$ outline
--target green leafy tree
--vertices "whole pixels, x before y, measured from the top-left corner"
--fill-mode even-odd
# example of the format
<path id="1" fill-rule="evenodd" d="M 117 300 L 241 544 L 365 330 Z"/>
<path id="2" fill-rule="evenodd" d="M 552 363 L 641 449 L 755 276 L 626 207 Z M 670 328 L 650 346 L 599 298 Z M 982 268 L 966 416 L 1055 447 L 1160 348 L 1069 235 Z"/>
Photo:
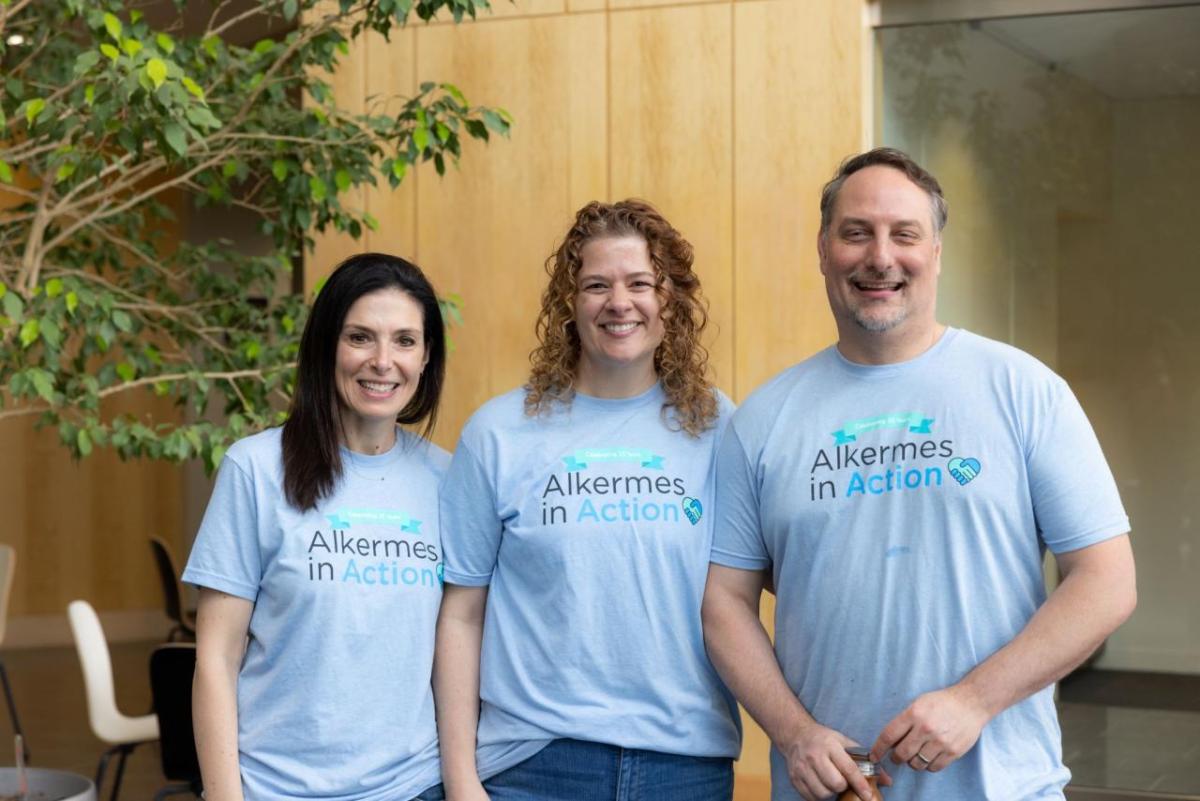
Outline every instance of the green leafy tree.
<path id="1" fill-rule="evenodd" d="M 508 133 L 510 120 L 504 111 L 472 106 L 452 83 L 423 83 L 419 95 L 354 114 L 337 105 L 328 80 L 351 41 L 371 30 L 385 35 L 414 18 L 428 20 L 441 11 L 458 20 L 488 6 L 487 0 L 165 0 L 155 4 L 101 0 L 0 0 L 0 418 L 28 415 L 57 429 L 63 443 L 80 458 L 99 446 L 114 446 L 123 457 L 201 458 L 213 469 L 231 440 L 278 422 L 293 387 L 295 354 L 307 307 L 302 296 L 277 290 L 279 275 L 312 249 L 314 233 L 333 229 L 358 237 L 379 223 L 341 200 L 354 187 L 386 181 L 395 188 L 414 164 L 431 161 L 439 174 L 459 158 L 462 139 Z M 199 243 L 181 240 L 174 211 L 208 204 L 230 205 L 253 215 L 274 246 L 269 256 L 248 256 L 221 238 Z M 180 409 L 167 420 L 112 413 L 105 398 L 146 391 L 172 398 Z M 264 39 L 239 42 L 237 33 L 252 25 L 274 32 Z M 205 420 L 205 407 L 223 409 L 223 423 Z M 459 319 L 455 300 L 442 301 L 451 319 Z"/>

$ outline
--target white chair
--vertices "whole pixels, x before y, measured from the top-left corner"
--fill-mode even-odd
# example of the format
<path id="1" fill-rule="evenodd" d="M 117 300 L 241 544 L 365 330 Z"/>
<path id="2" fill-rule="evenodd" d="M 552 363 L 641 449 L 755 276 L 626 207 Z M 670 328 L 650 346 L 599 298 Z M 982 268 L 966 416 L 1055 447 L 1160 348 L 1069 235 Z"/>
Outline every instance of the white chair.
<path id="1" fill-rule="evenodd" d="M 6 630 L 8 606 L 15 573 L 16 556 L 14 547 L 6 544 L 0 544 L 0 645 L 3 644 Z M 0 659 L 0 680 L 7 703 L 14 734 L 21 735 L 23 746 L 23 756 L 26 763 L 30 762 L 30 752 L 19 719 L 12 690 L 3 661 Z"/>
<path id="2" fill-rule="evenodd" d="M 77 600 L 68 604 L 68 616 L 81 664 L 86 693 L 89 721 L 95 736 L 111 746 L 101 755 L 95 778 L 97 797 L 101 793 L 102 783 L 109 759 L 117 753 L 118 761 L 110 801 L 117 799 L 127 757 L 137 745 L 157 740 L 159 736 L 158 722 L 154 713 L 133 718 L 122 714 L 117 707 L 110 652 L 100 621 L 93 607 L 85 601 Z"/>

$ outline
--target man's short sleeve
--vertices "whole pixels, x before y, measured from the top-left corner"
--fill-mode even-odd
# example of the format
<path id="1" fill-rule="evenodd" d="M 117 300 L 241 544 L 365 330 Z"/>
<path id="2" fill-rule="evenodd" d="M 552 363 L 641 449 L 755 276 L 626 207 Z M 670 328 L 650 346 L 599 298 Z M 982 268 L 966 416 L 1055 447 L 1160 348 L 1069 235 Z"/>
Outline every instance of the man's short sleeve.
<path id="1" fill-rule="evenodd" d="M 258 534 L 259 514 L 253 477 L 227 454 L 220 467 L 212 495 L 181 579 L 187 583 L 224 592 L 254 602 L 263 576 Z"/>
<path id="2" fill-rule="evenodd" d="M 460 440 L 442 485 L 440 501 L 441 533 L 444 553 L 445 579 L 449 583 L 468 586 L 485 586 L 489 584 L 496 564 L 503 524 L 497 513 L 496 496 L 493 480 L 465 441 Z"/>
<path id="3" fill-rule="evenodd" d="M 759 486 L 756 461 L 749 458 L 737 429 L 736 419 L 727 426 L 718 449 L 716 468 L 715 517 L 713 546 L 709 561 L 725 566 L 749 570 L 761 570 L 771 565 L 761 528 Z"/>
<path id="4" fill-rule="evenodd" d="M 1075 396 L 1061 380 L 1048 413 L 1034 432 L 1028 458 L 1030 489 L 1039 533 L 1050 550 L 1055 553 L 1077 550 L 1129 531 L 1129 521 L 1121 502 L 1115 481 L 1092 428 Z"/>

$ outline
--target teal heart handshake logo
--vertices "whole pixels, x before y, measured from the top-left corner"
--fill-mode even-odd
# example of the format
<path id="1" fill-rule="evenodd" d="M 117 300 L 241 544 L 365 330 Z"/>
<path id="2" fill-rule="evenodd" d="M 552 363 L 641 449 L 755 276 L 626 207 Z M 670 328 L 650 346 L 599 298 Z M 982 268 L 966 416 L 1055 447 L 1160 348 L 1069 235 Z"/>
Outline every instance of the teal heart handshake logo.
<path id="1" fill-rule="evenodd" d="M 682 507 L 685 514 L 692 525 L 696 525 L 701 519 L 703 512 L 702 504 L 698 499 L 690 497 L 685 497 L 682 501 Z"/>
<path id="2" fill-rule="evenodd" d="M 981 471 L 981 464 L 976 458 L 954 458 L 949 461 L 948 468 L 951 476 L 961 485 L 965 485 L 969 483 L 978 476 Z"/>

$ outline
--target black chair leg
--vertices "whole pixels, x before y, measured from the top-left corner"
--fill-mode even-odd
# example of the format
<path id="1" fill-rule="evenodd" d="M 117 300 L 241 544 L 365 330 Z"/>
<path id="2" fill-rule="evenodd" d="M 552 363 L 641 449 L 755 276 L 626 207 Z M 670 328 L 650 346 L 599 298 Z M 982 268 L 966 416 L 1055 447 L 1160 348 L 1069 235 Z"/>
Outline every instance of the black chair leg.
<path id="1" fill-rule="evenodd" d="M 113 755 L 117 755 L 117 766 L 112 791 L 110 795 L 110 801 L 117 800 L 127 757 L 138 743 L 127 743 L 112 746 L 101 755 L 97 768 L 95 783 L 97 798 L 102 796 L 102 785 L 109 761 Z"/>
<path id="2" fill-rule="evenodd" d="M 6 670 L 3 661 L 0 661 L 0 682 L 2 682 L 14 733 L 22 736 L 24 762 L 28 764 L 31 760 L 29 747 L 20 723 L 14 697 Z"/>
<path id="3" fill-rule="evenodd" d="M 117 801 L 127 758 L 133 749 L 133 745 L 123 745 L 120 748 L 115 777 L 109 801 Z"/>
<path id="4" fill-rule="evenodd" d="M 117 750 L 118 746 L 114 746 L 103 752 L 98 763 L 94 781 L 98 798 L 102 790 L 102 785 L 108 763 L 111 757 Z"/>

